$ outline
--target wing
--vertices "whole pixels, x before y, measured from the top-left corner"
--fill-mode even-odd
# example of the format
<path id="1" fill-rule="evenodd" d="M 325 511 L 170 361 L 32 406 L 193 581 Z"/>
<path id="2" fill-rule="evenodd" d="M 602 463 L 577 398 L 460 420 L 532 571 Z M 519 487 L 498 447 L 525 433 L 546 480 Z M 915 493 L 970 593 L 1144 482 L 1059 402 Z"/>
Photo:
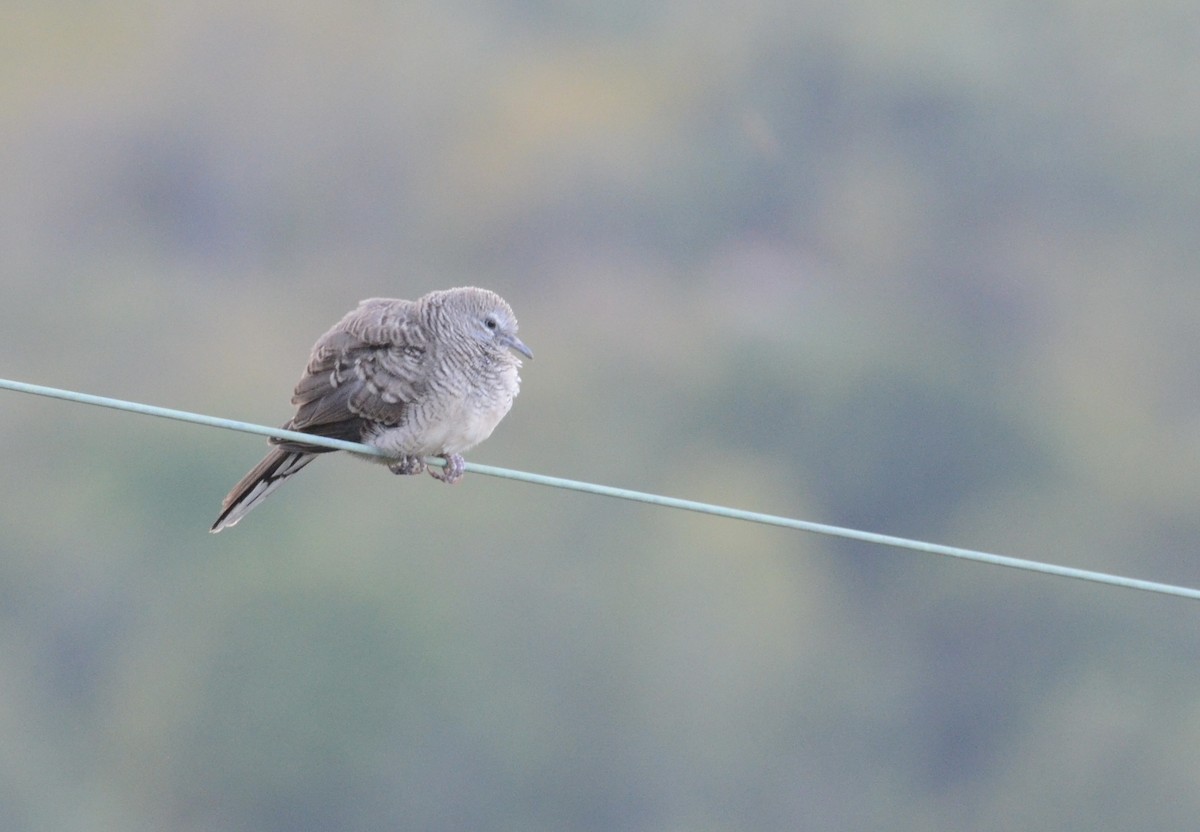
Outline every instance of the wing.
<path id="1" fill-rule="evenodd" d="M 400 424 L 409 405 L 423 395 L 427 340 L 416 316 L 414 304 L 408 301 L 385 299 L 372 299 L 363 302 L 318 340 L 292 399 L 298 411 L 286 428 L 359 442 L 365 423 Z M 313 451 L 324 450 L 296 443 L 278 442 L 285 449 Z"/>

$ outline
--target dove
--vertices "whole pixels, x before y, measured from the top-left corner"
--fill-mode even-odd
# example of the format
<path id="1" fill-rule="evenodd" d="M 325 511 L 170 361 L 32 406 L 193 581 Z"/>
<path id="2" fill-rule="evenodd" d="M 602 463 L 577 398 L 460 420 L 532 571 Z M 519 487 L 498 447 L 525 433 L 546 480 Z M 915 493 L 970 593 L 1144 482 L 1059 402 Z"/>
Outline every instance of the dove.
<path id="1" fill-rule="evenodd" d="M 431 292 L 413 301 L 387 298 L 365 299 L 317 341 L 292 398 L 297 413 L 282 428 L 362 443 L 384 452 L 387 457 L 363 456 L 384 464 L 395 474 L 412 475 L 426 471 L 447 484 L 459 482 L 465 471 L 463 453 L 488 438 L 509 411 L 519 391 L 521 361 L 513 351 L 532 359 L 532 352 L 518 337 L 518 322 L 509 304 L 493 291 L 475 287 L 463 287 Z M 229 492 L 210 531 L 215 533 L 234 525 L 288 479 L 331 448 L 272 438 L 270 452 Z M 426 466 L 425 457 L 441 457 L 444 466 Z"/>

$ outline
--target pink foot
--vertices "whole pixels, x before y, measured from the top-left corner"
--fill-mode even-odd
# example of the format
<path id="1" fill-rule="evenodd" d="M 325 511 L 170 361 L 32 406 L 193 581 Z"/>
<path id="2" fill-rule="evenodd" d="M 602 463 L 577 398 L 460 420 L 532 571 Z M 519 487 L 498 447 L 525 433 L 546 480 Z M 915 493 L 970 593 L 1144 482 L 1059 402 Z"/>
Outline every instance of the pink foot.
<path id="1" fill-rule="evenodd" d="M 465 472 L 465 460 L 460 454 L 448 454 L 441 457 L 445 462 L 445 466 L 440 469 L 431 466 L 428 470 L 431 476 L 448 484 L 454 484 L 461 480 Z"/>

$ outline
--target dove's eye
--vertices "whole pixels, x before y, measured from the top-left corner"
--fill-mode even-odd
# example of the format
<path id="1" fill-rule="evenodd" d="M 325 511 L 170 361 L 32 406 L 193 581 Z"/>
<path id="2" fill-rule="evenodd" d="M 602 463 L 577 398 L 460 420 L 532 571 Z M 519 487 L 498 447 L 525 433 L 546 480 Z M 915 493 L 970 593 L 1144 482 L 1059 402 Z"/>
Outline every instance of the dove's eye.
<path id="1" fill-rule="evenodd" d="M 493 317 L 489 317 L 485 319 L 485 324 L 488 329 L 494 330 L 497 328 L 498 324 L 497 320 Z"/>

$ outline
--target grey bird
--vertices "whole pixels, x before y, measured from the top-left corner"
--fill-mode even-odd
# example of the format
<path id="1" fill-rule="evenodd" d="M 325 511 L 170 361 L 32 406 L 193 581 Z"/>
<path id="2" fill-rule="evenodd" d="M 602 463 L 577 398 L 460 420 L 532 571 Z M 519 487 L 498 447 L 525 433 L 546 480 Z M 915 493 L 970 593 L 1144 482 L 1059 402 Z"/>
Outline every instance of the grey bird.
<path id="1" fill-rule="evenodd" d="M 532 358 L 532 351 L 517 337 L 517 322 L 511 306 L 494 292 L 472 286 L 432 292 L 414 301 L 380 298 L 364 300 L 318 340 L 291 400 L 298 410 L 285 429 L 363 443 L 386 452 L 387 457 L 361 457 L 383 463 L 395 474 L 416 475 L 427 469 L 424 457 L 441 457 L 445 467 L 427 467 L 430 475 L 451 485 L 462 479 L 465 463 L 461 454 L 486 439 L 509 410 L 519 390 L 521 362 L 510 349 Z M 284 482 L 330 448 L 271 438 L 272 450 L 226 496 L 211 532 L 233 526 Z"/>

